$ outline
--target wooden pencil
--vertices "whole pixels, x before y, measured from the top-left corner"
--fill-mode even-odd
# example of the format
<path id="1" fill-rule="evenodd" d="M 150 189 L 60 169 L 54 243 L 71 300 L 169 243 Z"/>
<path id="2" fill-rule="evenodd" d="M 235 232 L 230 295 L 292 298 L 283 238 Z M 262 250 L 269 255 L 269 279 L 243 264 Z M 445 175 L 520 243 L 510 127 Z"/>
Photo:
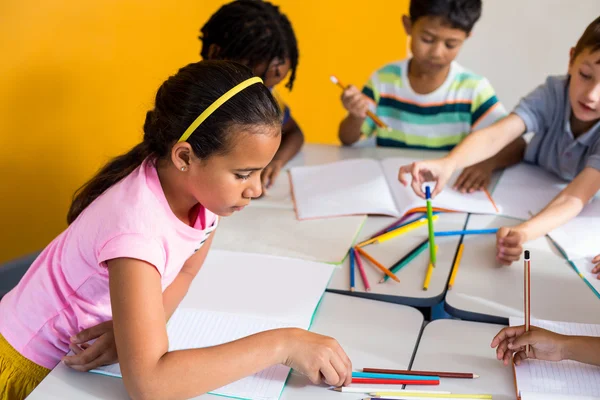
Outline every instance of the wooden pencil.
<path id="1" fill-rule="evenodd" d="M 400 282 L 396 275 L 391 272 L 385 267 L 376 260 L 370 255 L 361 248 L 356 246 L 356 250 L 364 257 L 368 260 L 385 274 L 396 281 L 396 282 Z"/>
<path id="2" fill-rule="evenodd" d="M 369 282 L 365 272 L 363 264 L 359 254 L 357 250 L 353 248 L 355 262 L 361 276 L 365 289 L 365 291 L 369 291 L 371 290 Z"/>
<path id="3" fill-rule="evenodd" d="M 496 204 L 487 188 L 483 188 L 483 190 L 486 195 L 492 204 L 497 213 L 498 211 L 499 213 L 499 209 Z"/>
<path id="4" fill-rule="evenodd" d="M 363 372 L 376 373 L 399 374 L 408 375 L 431 376 L 437 376 L 441 378 L 473 379 L 477 378 L 480 376 L 473 373 L 452 372 L 432 371 L 404 370 L 386 369 L 376 368 L 362 368 Z"/>
<path id="5" fill-rule="evenodd" d="M 464 247 L 464 243 L 461 243 L 459 247 L 457 255 L 449 281 L 448 288 L 449 290 L 452 289 L 460 264 L 463 252 Z"/>
<path id="6" fill-rule="evenodd" d="M 390 130 L 389 126 L 385 124 L 382 120 L 369 110 L 367 110 L 367 116 L 369 116 L 375 123 L 377 125 L 382 128 L 384 128 L 388 130 Z M 338 86 L 343 90 L 344 90 L 348 87 L 342 83 L 337 77 L 332 75 L 330 78 L 331 81 Z"/>

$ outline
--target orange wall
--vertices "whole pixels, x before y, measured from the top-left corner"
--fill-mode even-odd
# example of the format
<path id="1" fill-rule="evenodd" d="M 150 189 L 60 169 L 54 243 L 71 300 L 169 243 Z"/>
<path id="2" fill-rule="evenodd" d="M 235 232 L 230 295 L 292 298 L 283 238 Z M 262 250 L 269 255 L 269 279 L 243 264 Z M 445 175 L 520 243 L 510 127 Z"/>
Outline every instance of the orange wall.
<path id="1" fill-rule="evenodd" d="M 0 55 L 0 178 L 2 182 L 0 193 L 0 262 L 42 248 L 66 227 L 65 218 L 72 194 L 109 158 L 125 151 L 139 141 L 145 112 L 152 106 L 153 95 L 162 81 L 179 67 L 199 59 L 198 31 L 203 22 L 224 2 L 215 0 L 181 0 L 174 2 L 152 0 L 54 1 L 4 0 L 0 10 Z M 346 1 L 277 0 L 294 25 L 300 46 L 301 59 L 296 84 L 292 93 L 280 89 L 310 142 L 337 143 L 337 126 L 344 113 L 339 100 L 340 91 L 328 81 L 333 72 L 342 80 L 360 85 L 374 69 L 388 61 L 404 57 L 406 38 L 400 23 L 401 16 L 408 8 L 408 0 L 382 0 L 369 2 L 369 7 L 350 6 Z"/>

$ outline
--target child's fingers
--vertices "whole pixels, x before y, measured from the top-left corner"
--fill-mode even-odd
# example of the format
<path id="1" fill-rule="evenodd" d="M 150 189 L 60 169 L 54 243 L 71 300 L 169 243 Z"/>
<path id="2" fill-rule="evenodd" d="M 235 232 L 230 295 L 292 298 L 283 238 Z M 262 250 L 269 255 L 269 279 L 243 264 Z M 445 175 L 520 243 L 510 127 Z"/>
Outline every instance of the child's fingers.
<path id="1" fill-rule="evenodd" d="M 411 173 L 412 167 L 412 164 L 401 166 L 398 173 L 398 179 L 405 187 L 408 183 L 407 179 L 406 181 L 405 175 Z"/>
<path id="2" fill-rule="evenodd" d="M 469 172 L 465 170 L 464 169 L 456 180 L 453 186 L 453 187 L 455 190 L 459 190 L 463 187 L 464 183 L 464 182 L 467 178 L 469 174 Z"/>
<path id="3" fill-rule="evenodd" d="M 491 347 L 497 347 L 501 342 L 506 341 L 511 338 L 517 337 L 525 332 L 525 328 L 522 324 L 521 326 L 507 327 L 502 329 L 492 340 Z"/>
<path id="4" fill-rule="evenodd" d="M 596 256 L 592 259 L 593 264 L 594 263 L 600 263 L 600 255 L 598 255 Z"/>
<path id="5" fill-rule="evenodd" d="M 514 362 L 517 366 L 521 364 L 521 363 L 529 358 L 534 358 L 533 355 L 533 351 L 530 351 L 529 354 L 533 357 L 528 357 L 525 351 L 520 351 L 514 354 Z"/>
<path id="6" fill-rule="evenodd" d="M 476 172 L 471 172 L 465 181 L 465 183 L 463 184 L 461 192 L 464 193 L 469 191 L 475 186 L 478 179 L 477 174 Z"/>

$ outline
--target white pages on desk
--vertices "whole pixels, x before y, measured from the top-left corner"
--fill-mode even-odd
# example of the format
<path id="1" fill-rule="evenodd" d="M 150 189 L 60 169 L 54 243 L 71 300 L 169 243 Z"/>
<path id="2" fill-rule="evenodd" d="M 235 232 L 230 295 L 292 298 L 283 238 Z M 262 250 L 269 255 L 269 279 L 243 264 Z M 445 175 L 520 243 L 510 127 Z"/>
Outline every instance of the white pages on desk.
<path id="1" fill-rule="evenodd" d="M 415 161 L 414 159 L 398 157 L 379 161 L 370 159 L 353 159 L 316 166 L 290 168 L 293 195 L 298 219 L 322 218 L 346 215 L 362 215 L 366 214 L 385 215 L 399 217 L 416 208 L 426 207 L 426 202 L 415 194 L 410 185 L 404 187 L 398 180 L 398 172 L 400 167 Z M 432 207 L 452 211 L 486 214 L 496 214 L 496 209 L 483 191 L 470 194 L 463 194 L 448 187 L 432 201 Z M 451 179 L 451 183 L 458 177 L 460 170 Z"/>
<path id="2" fill-rule="evenodd" d="M 289 327 L 309 329 L 316 309 L 333 272 L 334 266 L 308 261 L 263 255 L 212 250 L 181 304 L 167 324 L 170 351 L 184 349 L 208 347 L 225 343 L 267 330 Z M 289 372 L 289 368 L 277 365 L 213 391 L 211 393 L 229 397 L 245 399 L 274 400 L 279 399 Z M 118 363 L 91 371 L 95 373 L 121 377 Z"/>
<path id="3" fill-rule="evenodd" d="M 527 359 L 515 368 L 517 391 L 521 400 L 564 400 L 568 399 L 577 400 L 600 399 L 600 367 L 585 364 L 570 360 L 557 362 L 535 360 Z M 531 325 L 565 335 L 591 336 L 600 337 L 600 325 L 560 322 L 531 319 Z M 510 317 L 510 326 L 523 325 L 523 318 Z"/>

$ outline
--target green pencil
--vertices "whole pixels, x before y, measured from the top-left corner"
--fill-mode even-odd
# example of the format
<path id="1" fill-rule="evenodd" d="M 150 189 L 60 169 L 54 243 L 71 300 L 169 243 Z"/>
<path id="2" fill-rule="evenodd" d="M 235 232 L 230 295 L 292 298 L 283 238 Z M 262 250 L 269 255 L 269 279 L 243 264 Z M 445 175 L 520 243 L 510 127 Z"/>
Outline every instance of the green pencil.
<path id="1" fill-rule="evenodd" d="M 434 268 L 436 264 L 436 256 L 434 234 L 434 230 L 432 216 L 431 194 L 431 190 L 429 186 L 426 186 L 426 198 L 427 212 L 428 228 L 429 238 L 430 260 Z"/>
<path id="2" fill-rule="evenodd" d="M 428 244 L 428 240 L 425 240 L 413 249 L 411 251 L 398 261 L 390 269 L 391 272 L 396 273 L 407 265 L 426 249 Z M 389 278 L 386 274 L 380 281 L 380 283 L 386 282 Z"/>

